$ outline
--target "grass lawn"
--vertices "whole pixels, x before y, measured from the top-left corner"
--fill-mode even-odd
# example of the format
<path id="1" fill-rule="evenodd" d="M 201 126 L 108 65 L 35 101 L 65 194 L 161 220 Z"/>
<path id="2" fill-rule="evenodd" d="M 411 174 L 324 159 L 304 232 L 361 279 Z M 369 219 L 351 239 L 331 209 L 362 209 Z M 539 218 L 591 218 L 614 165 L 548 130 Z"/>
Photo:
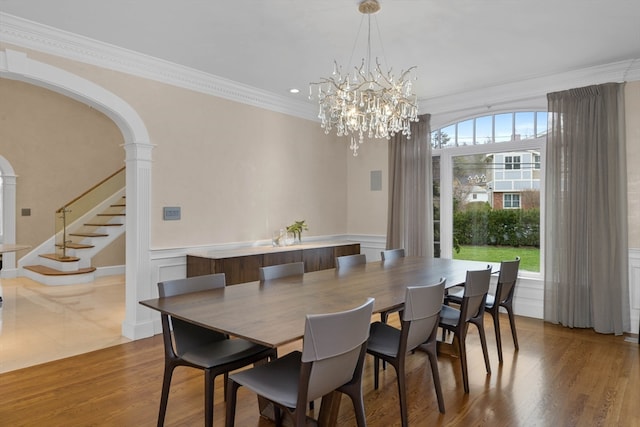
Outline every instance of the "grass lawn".
<path id="1" fill-rule="evenodd" d="M 489 246 L 461 246 L 459 254 L 454 251 L 453 256 L 454 259 L 472 260 L 492 262 L 500 262 L 504 260 L 514 259 L 517 255 L 521 258 L 519 270 L 524 270 L 538 272 L 540 271 L 540 251 L 538 248 L 528 247 Z"/>

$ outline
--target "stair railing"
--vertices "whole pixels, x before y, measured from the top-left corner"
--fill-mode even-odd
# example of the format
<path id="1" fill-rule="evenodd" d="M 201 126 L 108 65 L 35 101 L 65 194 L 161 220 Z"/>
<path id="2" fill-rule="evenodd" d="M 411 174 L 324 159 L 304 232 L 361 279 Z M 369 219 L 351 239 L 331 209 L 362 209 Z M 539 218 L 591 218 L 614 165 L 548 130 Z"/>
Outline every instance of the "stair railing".
<path id="1" fill-rule="evenodd" d="M 125 167 L 123 167 L 81 194 L 55 211 L 55 238 L 56 254 L 62 258 L 68 258 L 67 251 L 70 242 L 68 227 L 84 215 L 96 207 L 101 203 L 120 191 L 125 187 L 126 180 Z"/>

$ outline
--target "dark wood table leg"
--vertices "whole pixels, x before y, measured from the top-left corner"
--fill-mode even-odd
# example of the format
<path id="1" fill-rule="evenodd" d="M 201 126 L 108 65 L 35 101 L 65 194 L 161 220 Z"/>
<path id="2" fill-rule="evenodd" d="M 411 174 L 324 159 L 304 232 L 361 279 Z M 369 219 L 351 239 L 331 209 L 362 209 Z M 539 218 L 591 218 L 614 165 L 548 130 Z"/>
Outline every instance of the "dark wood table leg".
<path id="1" fill-rule="evenodd" d="M 337 420 L 341 399 L 341 392 L 334 391 L 322 397 L 320 409 L 318 417 L 318 427 L 331 427 L 336 426 Z"/>

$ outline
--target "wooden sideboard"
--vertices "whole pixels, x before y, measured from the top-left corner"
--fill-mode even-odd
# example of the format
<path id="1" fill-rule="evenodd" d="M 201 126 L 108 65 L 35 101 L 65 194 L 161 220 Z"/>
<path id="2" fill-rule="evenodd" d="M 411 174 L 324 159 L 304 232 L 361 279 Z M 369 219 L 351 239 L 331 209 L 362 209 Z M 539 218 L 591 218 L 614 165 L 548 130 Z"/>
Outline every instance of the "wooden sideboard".
<path id="1" fill-rule="evenodd" d="M 225 273 L 227 285 L 249 282 L 259 280 L 259 267 L 302 261 L 305 265 L 305 272 L 335 268 L 335 257 L 360 253 L 360 244 L 351 242 L 318 242 L 284 247 L 256 247 L 234 250 L 212 251 L 200 254 L 187 254 L 187 277 L 218 273 Z"/>

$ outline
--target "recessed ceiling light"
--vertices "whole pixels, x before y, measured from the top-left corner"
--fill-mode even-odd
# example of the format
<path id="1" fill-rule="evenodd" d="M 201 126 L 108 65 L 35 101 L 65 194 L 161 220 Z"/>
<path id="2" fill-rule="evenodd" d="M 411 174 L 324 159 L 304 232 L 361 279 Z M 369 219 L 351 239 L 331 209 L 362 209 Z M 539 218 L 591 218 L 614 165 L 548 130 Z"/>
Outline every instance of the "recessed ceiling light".
<path id="1" fill-rule="evenodd" d="M 289 92 L 293 94 L 296 94 L 300 92 L 300 90 L 296 88 L 292 88 L 288 90 L 290 91 Z"/>

